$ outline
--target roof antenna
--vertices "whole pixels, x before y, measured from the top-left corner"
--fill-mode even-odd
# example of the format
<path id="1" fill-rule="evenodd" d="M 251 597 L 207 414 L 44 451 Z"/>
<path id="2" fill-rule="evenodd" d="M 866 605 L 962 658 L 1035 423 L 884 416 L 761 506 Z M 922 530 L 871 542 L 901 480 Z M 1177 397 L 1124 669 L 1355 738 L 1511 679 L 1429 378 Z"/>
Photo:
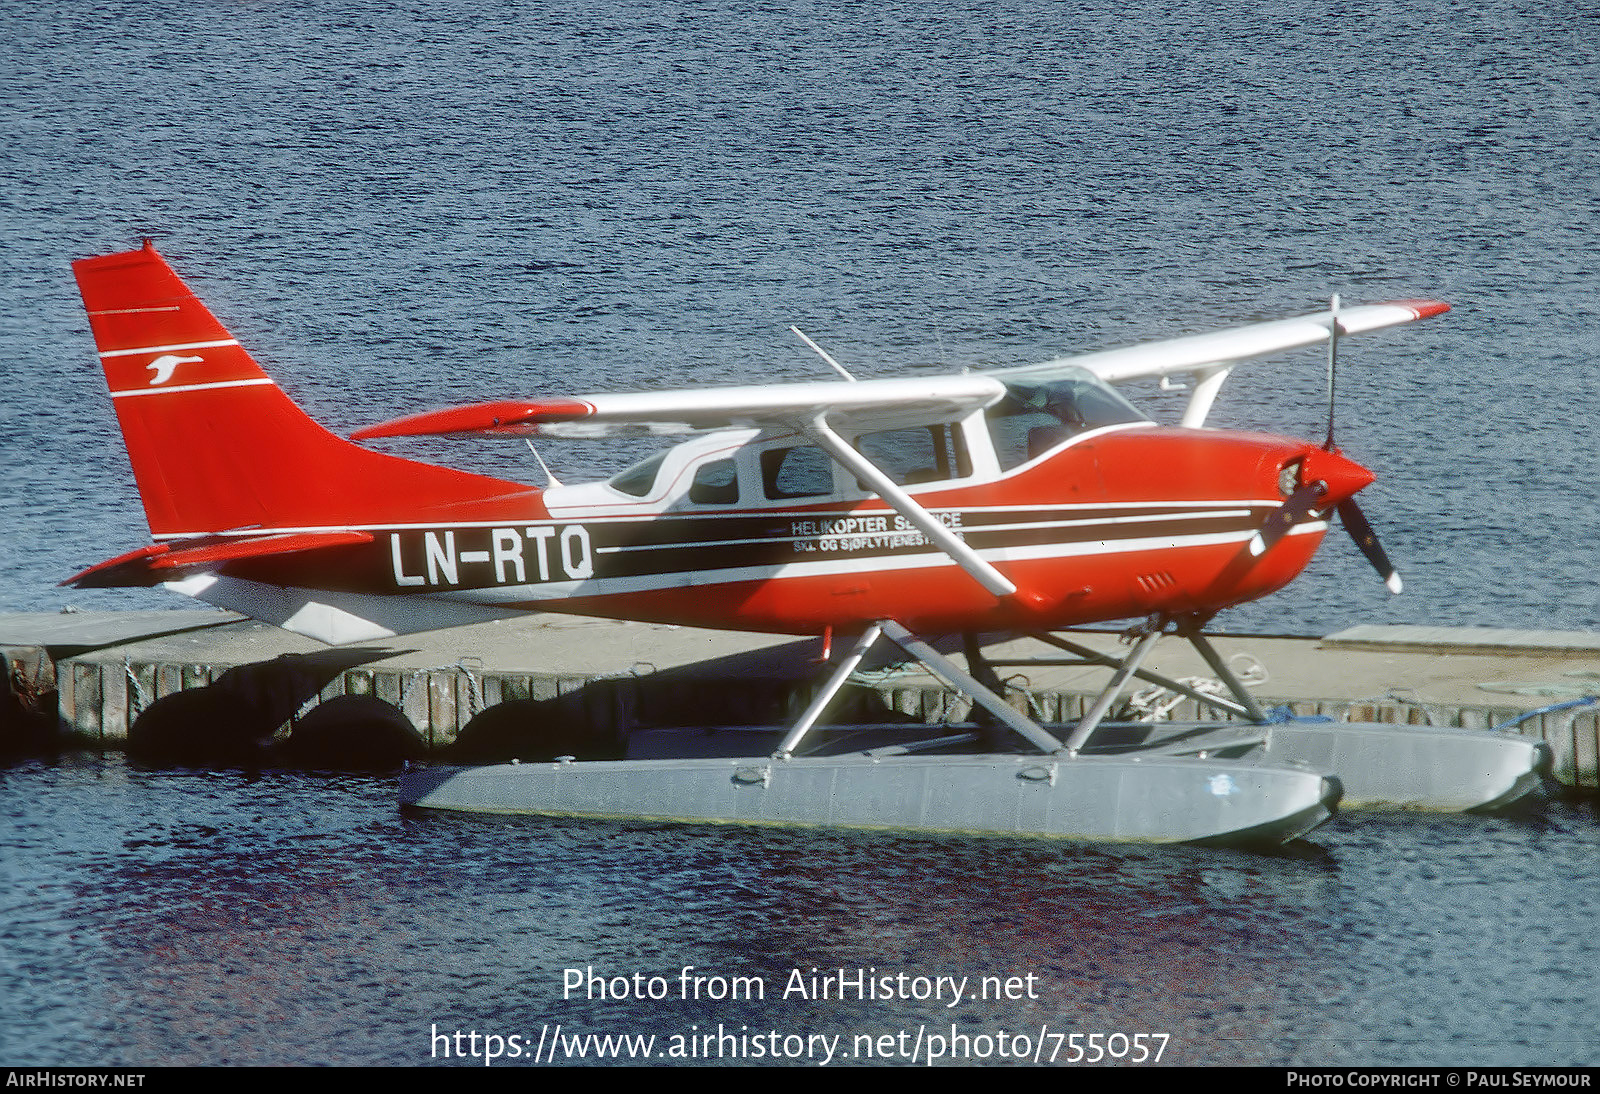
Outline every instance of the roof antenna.
<path id="1" fill-rule="evenodd" d="M 525 443 L 534 456 L 545 476 L 550 487 L 558 487 L 563 486 L 558 479 L 553 475 L 542 457 L 538 452 L 531 439 L 525 438 Z"/>
<path id="2" fill-rule="evenodd" d="M 845 368 L 796 326 L 792 325 L 788 328 L 803 341 L 827 363 L 847 381 L 856 382 L 856 378 L 849 373 Z"/>

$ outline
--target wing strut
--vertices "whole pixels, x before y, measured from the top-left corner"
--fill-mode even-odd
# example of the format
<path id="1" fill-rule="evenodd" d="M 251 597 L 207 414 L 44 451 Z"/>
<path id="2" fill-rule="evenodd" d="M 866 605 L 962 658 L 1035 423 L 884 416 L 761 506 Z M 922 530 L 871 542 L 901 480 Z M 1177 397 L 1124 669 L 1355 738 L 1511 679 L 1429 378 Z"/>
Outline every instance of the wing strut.
<path id="1" fill-rule="evenodd" d="M 907 494 L 875 465 L 850 445 L 832 429 L 824 414 L 817 414 L 806 426 L 806 433 L 838 463 L 868 485 L 886 502 L 997 598 L 1016 596 L 1019 590 L 1013 583 Z"/>
<path id="2" fill-rule="evenodd" d="M 1202 428 L 1220 390 L 1233 371 L 1233 364 L 1226 364 L 1207 369 L 1197 370 L 1195 386 L 1179 424 L 1186 428 Z"/>

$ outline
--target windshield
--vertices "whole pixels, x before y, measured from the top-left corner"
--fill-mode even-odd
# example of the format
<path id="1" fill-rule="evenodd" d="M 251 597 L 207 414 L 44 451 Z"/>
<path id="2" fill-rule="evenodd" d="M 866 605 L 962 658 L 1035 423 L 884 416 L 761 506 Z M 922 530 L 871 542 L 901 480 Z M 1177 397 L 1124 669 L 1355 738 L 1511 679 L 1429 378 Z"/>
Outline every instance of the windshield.
<path id="1" fill-rule="evenodd" d="M 984 412 L 1001 468 L 1007 470 L 1036 457 L 1080 433 L 1111 425 L 1151 420 L 1087 370 L 1073 366 L 1050 370 L 1049 376 L 1036 379 L 1006 378 L 1007 396 Z"/>

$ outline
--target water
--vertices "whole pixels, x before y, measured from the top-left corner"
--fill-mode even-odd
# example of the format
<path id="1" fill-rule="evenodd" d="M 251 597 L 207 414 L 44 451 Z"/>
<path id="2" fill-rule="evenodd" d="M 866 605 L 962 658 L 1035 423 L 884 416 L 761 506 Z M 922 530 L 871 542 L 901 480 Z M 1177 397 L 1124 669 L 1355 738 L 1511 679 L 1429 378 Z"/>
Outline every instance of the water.
<path id="1" fill-rule="evenodd" d="M 162 250 L 296 398 L 340 432 L 429 406 L 495 397 L 829 376 L 783 328 L 796 322 L 864 376 L 1003 365 L 1315 309 L 1333 291 L 1350 301 L 1433 295 L 1456 305 L 1449 317 L 1347 342 L 1340 378 L 1339 441 L 1381 475 L 1362 500 L 1408 582 L 1396 599 L 1337 538 L 1291 590 L 1221 620 L 1229 629 L 1321 634 L 1362 621 L 1600 629 L 1600 574 L 1587 489 L 1596 395 L 1596 21 L 1584 7 L 1517 0 L 1328 11 L 1319 6 L 874 3 L 767 5 L 215 3 L 128 10 L 72 0 L 0 12 L 0 241 L 1 608 L 171 606 L 164 594 L 60 591 L 55 581 L 146 538 L 67 262 L 156 237 Z M 1173 1060 L 1594 1062 L 1594 816 L 1562 805 L 1540 819 L 1359 822 L 1320 833 L 1309 859 L 399 816 L 388 780 L 150 774 L 99 760 L 0 773 L 7 887 L 0 1055 L 10 1062 L 421 1061 L 428 1026 L 528 1033 L 544 1022 L 663 1035 L 694 1022 L 877 1033 L 948 1018 L 938 1007 L 830 1004 L 699 1007 L 558 1001 L 560 969 L 591 964 L 630 974 L 695 966 L 774 978 L 814 965 L 1041 977 L 1045 998 L 956 1011 L 977 1026 L 1171 1031 Z M 1323 365 L 1315 353 L 1246 368 L 1226 388 L 1214 422 L 1321 437 Z M 495 473 L 536 477 L 518 446 L 418 442 L 393 448 Z M 579 444 L 545 451 L 563 479 L 610 473 L 638 451 Z"/>
<path id="2" fill-rule="evenodd" d="M 1592 1063 L 1600 876 L 1593 807 L 1560 803 L 1535 817 L 1350 819 L 1281 857 L 1207 850 L 1092 847 L 1005 840 L 948 839 L 400 814 L 388 780 L 291 774 L 139 773 L 113 759 L 14 768 L 0 785 L 7 871 L 0 980 L 23 987 L 5 1023 L 7 1062 L 214 1063 L 427 1063 L 435 1028 L 532 1037 L 559 1022 L 571 1033 L 679 1034 L 724 1027 L 844 1037 L 927 1030 L 1168 1033 L 1165 1063 Z M 890 975 L 1022 978 L 1020 999 L 943 1005 L 881 998 L 820 1002 L 784 992 L 794 975 L 842 968 Z M 669 983 L 665 1001 L 564 996 L 568 969 Z M 766 999 L 682 1000 L 682 967 L 707 977 L 759 977 Z"/>

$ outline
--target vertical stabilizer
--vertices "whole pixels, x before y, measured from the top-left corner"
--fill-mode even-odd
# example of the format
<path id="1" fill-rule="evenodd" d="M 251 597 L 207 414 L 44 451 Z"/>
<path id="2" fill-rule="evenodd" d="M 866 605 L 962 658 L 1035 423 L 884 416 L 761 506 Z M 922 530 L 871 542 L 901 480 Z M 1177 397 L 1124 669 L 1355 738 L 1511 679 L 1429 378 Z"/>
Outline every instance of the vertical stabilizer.
<path id="1" fill-rule="evenodd" d="M 543 510 L 536 488 L 372 452 L 325 430 L 292 402 L 183 282 L 148 241 L 142 249 L 77 261 L 74 268 L 152 534 L 167 538 L 243 529 L 340 528 L 370 524 L 502 518 Z"/>

